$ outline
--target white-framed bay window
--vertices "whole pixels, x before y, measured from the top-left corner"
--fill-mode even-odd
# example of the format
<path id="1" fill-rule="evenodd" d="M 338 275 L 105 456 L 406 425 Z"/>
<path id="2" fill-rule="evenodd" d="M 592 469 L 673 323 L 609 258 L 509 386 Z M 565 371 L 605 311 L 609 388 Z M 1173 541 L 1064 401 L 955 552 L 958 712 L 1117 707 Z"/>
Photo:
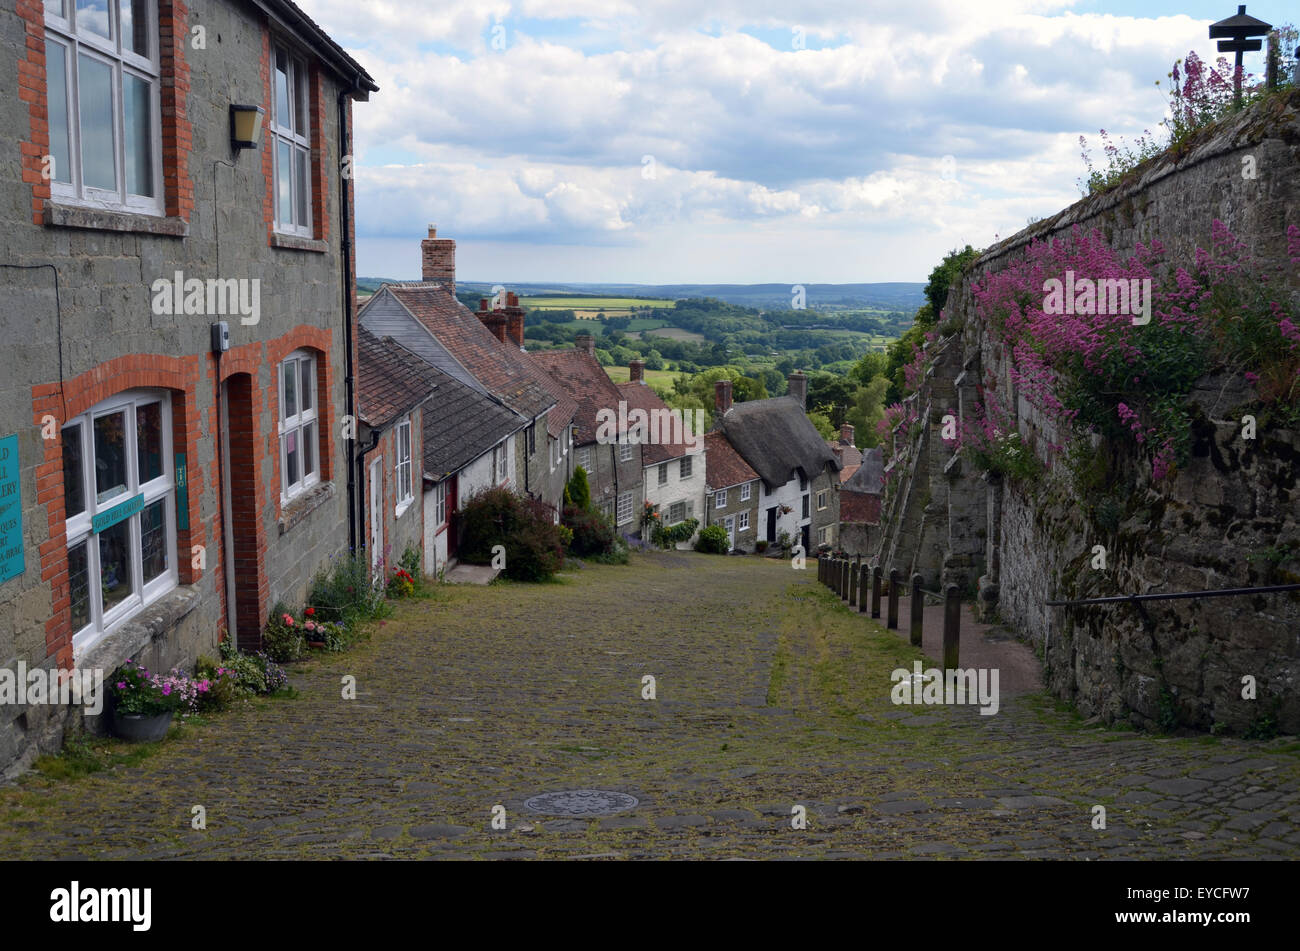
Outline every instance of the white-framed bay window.
<path id="1" fill-rule="evenodd" d="M 163 191 L 159 35 L 156 0 L 44 0 L 45 44 L 51 193 L 54 198 L 102 208 L 158 215 L 164 214 Z"/>
<path id="2" fill-rule="evenodd" d="M 395 459 L 396 515 L 400 516 L 412 502 L 414 498 L 412 475 L 412 451 L 411 420 L 409 415 L 396 425 L 394 430 L 395 448 Z"/>
<path id="3" fill-rule="evenodd" d="M 172 422 L 170 396 L 166 391 L 134 390 L 115 395 L 68 422 L 62 429 L 63 471 L 69 580 L 74 651 L 80 653 L 105 634 L 177 585 L 174 455 L 172 451 Z"/>
<path id="4" fill-rule="evenodd" d="M 308 72 L 304 61 L 283 44 L 273 43 L 272 89 L 268 143 L 273 155 L 274 209 L 275 228 L 278 232 L 309 238 L 313 236 L 311 190 L 310 100 Z"/>
<path id="5" fill-rule="evenodd" d="M 300 350 L 287 357 L 279 366 L 279 433 L 281 492 L 282 502 L 286 502 L 319 482 L 316 358 L 310 351 Z"/>

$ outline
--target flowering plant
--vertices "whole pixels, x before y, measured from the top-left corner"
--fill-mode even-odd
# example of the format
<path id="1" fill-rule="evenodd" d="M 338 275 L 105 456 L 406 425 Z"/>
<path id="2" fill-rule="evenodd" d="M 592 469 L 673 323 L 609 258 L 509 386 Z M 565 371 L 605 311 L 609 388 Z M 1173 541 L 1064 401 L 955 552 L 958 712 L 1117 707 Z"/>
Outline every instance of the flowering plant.
<path id="1" fill-rule="evenodd" d="M 165 677 L 150 674 L 147 669 L 132 660 L 128 660 L 111 675 L 109 690 L 114 702 L 114 708 L 117 713 L 153 716 L 175 711 L 188 703 L 189 687 L 183 676 L 175 672 Z"/>
<path id="2" fill-rule="evenodd" d="M 399 568 L 393 573 L 388 582 L 387 591 L 389 597 L 404 598 L 412 596 L 415 591 L 415 579 L 405 568 Z"/>

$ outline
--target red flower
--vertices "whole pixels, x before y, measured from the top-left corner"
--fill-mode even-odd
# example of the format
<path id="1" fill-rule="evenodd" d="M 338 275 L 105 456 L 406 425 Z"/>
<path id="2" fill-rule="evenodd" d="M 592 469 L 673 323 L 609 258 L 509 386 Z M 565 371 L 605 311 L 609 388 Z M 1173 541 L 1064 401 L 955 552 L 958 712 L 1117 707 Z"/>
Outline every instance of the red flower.
<path id="1" fill-rule="evenodd" d="M 314 615 L 315 612 L 313 607 L 307 607 L 304 612 L 305 615 L 309 617 Z"/>

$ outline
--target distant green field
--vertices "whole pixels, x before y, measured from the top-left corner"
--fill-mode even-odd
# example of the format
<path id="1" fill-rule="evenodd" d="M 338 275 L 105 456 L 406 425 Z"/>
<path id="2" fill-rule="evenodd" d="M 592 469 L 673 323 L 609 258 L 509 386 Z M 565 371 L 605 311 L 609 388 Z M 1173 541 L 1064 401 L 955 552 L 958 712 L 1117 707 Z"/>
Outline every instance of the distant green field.
<path id="1" fill-rule="evenodd" d="M 569 297 L 520 297 L 520 305 L 527 309 L 535 311 L 562 310 L 571 310 L 580 318 L 592 318 L 601 313 L 608 317 L 631 316 L 634 312 L 633 308 L 671 308 L 675 306 L 675 301 L 664 299 L 647 299 L 620 297 L 573 296 Z"/>
<path id="2" fill-rule="evenodd" d="M 664 322 L 644 321 L 646 323 L 656 323 L 660 326 L 654 330 L 653 334 L 642 334 L 643 338 L 650 336 L 661 336 L 675 340 L 701 342 L 706 340 L 704 335 L 679 328 L 664 326 Z M 633 325 L 628 329 L 641 329 L 635 325 L 643 321 L 632 321 Z"/>
<path id="3" fill-rule="evenodd" d="M 671 389 L 674 380 L 678 374 L 671 371 L 657 371 L 648 369 L 643 372 L 646 382 L 653 385 L 662 385 Z M 614 383 L 625 383 L 629 381 L 630 371 L 628 367 L 609 366 L 605 368 L 607 374 Z"/>

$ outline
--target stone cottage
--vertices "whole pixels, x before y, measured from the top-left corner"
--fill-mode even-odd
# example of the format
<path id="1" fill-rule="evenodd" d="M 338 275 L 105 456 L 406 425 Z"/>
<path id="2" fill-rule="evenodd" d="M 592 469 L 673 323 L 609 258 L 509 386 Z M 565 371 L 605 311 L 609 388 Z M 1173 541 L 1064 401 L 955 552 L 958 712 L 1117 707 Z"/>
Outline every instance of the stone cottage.
<path id="1" fill-rule="evenodd" d="M 366 71 L 289 0 L 146 0 L 109 4 L 16 0 L 0 9 L 0 71 L 18 92 L 0 100 L 0 127 L 12 160 L 0 163 L 0 209 L 5 239 L 0 268 L 6 298 L 0 325 L 6 345 L 0 361 L 0 665 L 111 670 L 130 657 L 162 670 L 212 652 L 223 635 L 255 648 L 274 602 L 303 603 L 311 577 L 329 558 L 359 541 L 353 433 L 352 190 L 343 159 L 351 155 L 351 106 L 379 88 Z M 0 770 L 9 773 L 59 745 L 73 707 L 0 707 Z"/>

